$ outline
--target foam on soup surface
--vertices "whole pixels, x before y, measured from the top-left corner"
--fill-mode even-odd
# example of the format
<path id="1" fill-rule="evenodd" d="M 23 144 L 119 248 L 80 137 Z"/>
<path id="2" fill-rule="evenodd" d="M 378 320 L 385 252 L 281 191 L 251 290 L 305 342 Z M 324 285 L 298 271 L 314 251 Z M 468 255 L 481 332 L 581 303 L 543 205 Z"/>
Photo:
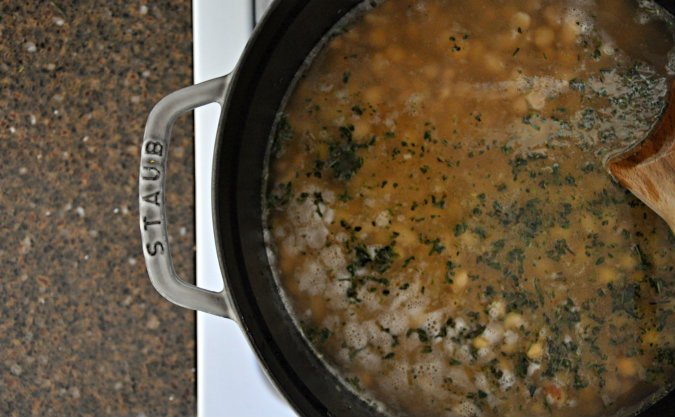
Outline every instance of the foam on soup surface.
<path id="1" fill-rule="evenodd" d="M 279 283 L 305 336 L 351 388 L 395 414 L 465 416 L 612 415 L 630 412 L 652 396 L 661 396 L 673 386 L 675 354 L 675 239 L 665 223 L 612 179 L 602 165 L 608 155 L 642 140 L 662 111 L 673 45 L 672 26 L 649 9 L 624 0 L 568 1 L 501 1 L 386 0 L 337 31 L 298 79 L 282 112 L 271 149 L 265 207 L 268 243 Z"/>

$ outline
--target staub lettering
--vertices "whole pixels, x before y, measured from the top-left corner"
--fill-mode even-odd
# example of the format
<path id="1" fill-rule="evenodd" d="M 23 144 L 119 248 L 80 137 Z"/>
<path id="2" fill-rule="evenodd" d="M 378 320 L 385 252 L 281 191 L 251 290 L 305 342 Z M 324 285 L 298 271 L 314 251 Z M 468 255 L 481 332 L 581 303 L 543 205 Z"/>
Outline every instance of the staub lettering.
<path id="1" fill-rule="evenodd" d="M 148 220 L 146 216 L 144 216 L 143 219 L 143 224 L 144 230 L 148 231 L 148 226 L 153 226 L 162 225 L 161 220 Z"/>
<path id="2" fill-rule="evenodd" d="M 154 257 L 155 256 L 159 254 L 163 254 L 164 252 L 164 246 L 161 242 L 157 241 L 151 244 L 150 243 L 146 245 L 146 249 L 149 255 Z"/>
<path id="3" fill-rule="evenodd" d="M 145 171 L 149 171 L 148 172 L 147 174 L 142 176 L 143 181 L 144 180 L 151 181 L 155 181 L 159 180 L 161 176 L 161 172 L 159 168 L 152 166 L 144 166 L 141 168 Z"/>
<path id="4" fill-rule="evenodd" d="M 159 206 L 161 205 L 159 195 L 160 197 L 160 191 L 157 191 L 157 192 L 142 196 L 142 198 L 145 202 L 155 204 L 153 205 Z"/>
<path id="5" fill-rule="evenodd" d="M 145 150 L 147 154 L 152 155 L 163 156 L 163 144 L 160 142 L 152 141 L 148 141 L 145 146 Z"/>
<path id="6" fill-rule="evenodd" d="M 151 159 L 142 164 L 142 180 L 149 181 L 157 181 L 161 179 L 162 173 L 161 166 L 154 166 L 162 161 Z M 147 141 L 143 147 L 145 155 L 160 158 L 164 156 L 164 143 L 157 141 Z M 145 245 L 146 252 L 151 258 L 165 253 L 166 244 L 161 241 L 154 241 Z M 141 196 L 142 201 L 155 206 L 160 207 L 162 203 L 161 190 L 147 193 Z M 152 227 L 162 225 L 162 219 L 150 219 L 146 216 L 142 216 L 142 222 L 143 230 L 147 231 Z"/>

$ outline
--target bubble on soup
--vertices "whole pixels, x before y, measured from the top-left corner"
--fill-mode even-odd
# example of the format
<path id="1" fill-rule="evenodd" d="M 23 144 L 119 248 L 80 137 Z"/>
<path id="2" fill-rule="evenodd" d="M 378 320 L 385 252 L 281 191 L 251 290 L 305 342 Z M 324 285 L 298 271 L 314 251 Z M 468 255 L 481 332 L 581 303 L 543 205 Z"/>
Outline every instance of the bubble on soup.
<path id="1" fill-rule="evenodd" d="M 311 263 L 306 263 L 298 274 L 299 289 L 308 293 L 311 295 L 316 295 L 324 291 L 326 285 L 325 280 L 325 275 L 322 267 L 316 261 Z"/>

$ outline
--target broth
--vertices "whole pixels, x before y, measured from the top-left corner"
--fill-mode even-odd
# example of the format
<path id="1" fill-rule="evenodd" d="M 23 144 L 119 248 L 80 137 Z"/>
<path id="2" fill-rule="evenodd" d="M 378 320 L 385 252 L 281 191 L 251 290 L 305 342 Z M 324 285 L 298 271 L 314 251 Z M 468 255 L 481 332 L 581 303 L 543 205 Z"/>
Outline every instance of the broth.
<path id="1" fill-rule="evenodd" d="M 675 238 L 663 221 L 608 176 L 603 164 L 607 157 L 642 140 L 662 112 L 673 47 L 672 24 L 625 0 L 567 1 L 505 1 L 389 0 L 374 5 L 333 34 L 296 81 L 280 116 L 271 147 L 265 196 L 266 238 L 277 279 L 300 328 L 316 350 L 351 388 L 394 414 L 451 416 L 626 415 L 672 388 L 675 371 Z"/>

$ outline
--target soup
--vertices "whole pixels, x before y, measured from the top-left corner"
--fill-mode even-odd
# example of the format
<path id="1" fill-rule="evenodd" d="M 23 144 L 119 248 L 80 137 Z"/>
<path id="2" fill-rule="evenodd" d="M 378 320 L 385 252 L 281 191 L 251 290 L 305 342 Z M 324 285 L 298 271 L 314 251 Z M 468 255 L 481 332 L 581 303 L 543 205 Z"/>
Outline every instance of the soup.
<path id="1" fill-rule="evenodd" d="M 672 75 L 673 23 L 657 7 L 622 0 L 570 1 L 504 1 L 391 0 L 367 4 L 347 22 L 340 25 L 301 72 L 282 109 L 271 146 L 265 197 L 266 239 L 278 282 L 300 329 L 318 353 L 349 387 L 391 414 L 452 416 L 625 415 L 672 389 L 675 370 L 675 238 L 664 222 L 609 177 L 603 165 L 608 157 L 642 140 L 663 111 L 667 75 Z"/>

